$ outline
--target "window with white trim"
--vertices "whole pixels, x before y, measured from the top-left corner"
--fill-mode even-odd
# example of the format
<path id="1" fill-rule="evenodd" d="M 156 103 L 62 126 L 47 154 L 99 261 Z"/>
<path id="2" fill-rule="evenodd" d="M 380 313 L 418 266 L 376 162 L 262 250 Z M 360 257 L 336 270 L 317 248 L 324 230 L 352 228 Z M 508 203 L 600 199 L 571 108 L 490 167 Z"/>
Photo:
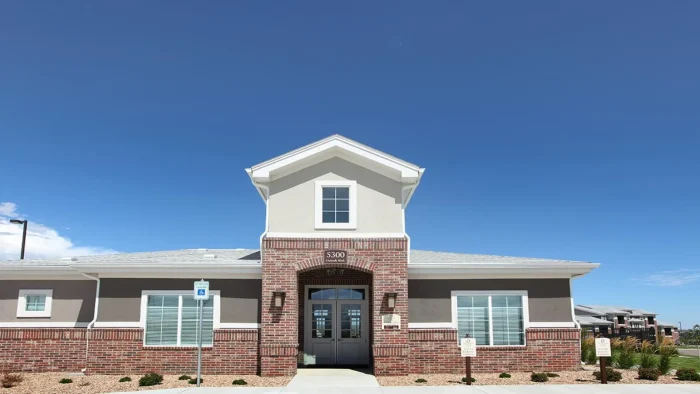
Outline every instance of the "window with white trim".
<path id="1" fill-rule="evenodd" d="M 144 327 L 144 346 L 198 346 L 198 308 L 197 301 L 193 299 L 192 291 L 176 293 L 172 292 L 143 292 L 142 299 L 142 316 L 141 320 Z M 219 308 L 217 300 L 218 296 L 212 294 L 209 299 L 203 302 L 202 342 L 204 346 L 213 346 L 213 327 L 218 324 Z"/>
<path id="2" fill-rule="evenodd" d="M 355 229 L 357 216 L 356 208 L 357 204 L 356 181 L 315 181 L 315 229 Z"/>
<path id="3" fill-rule="evenodd" d="M 525 345 L 525 330 L 528 321 L 527 292 L 517 292 L 493 293 L 458 291 L 452 292 L 453 314 L 453 323 L 458 332 L 458 338 L 464 338 L 466 333 L 476 340 L 478 346 L 520 346 Z"/>
<path id="4" fill-rule="evenodd" d="M 53 289 L 21 289 L 19 291 L 17 307 L 17 317 L 51 317 L 52 297 Z"/>

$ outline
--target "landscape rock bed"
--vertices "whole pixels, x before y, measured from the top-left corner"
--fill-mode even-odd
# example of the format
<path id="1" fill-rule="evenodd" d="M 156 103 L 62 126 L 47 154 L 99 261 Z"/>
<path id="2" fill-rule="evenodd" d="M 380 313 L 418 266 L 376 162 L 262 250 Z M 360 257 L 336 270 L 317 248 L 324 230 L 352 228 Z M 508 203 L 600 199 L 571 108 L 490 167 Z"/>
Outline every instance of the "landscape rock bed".
<path id="1" fill-rule="evenodd" d="M 132 382 L 118 382 L 124 375 L 92 375 L 86 376 L 62 373 L 22 373 L 23 381 L 15 387 L 7 389 L 0 388 L 0 394 L 42 394 L 65 393 L 88 394 L 128 391 L 143 391 L 184 387 L 196 387 L 185 380 L 178 380 L 179 375 L 165 375 L 162 384 L 148 387 L 139 387 L 138 382 L 141 375 L 125 375 L 131 378 Z M 202 375 L 202 387 L 285 387 L 292 377 L 269 377 L 234 375 Z M 236 379 L 244 379 L 248 384 L 244 386 L 233 386 L 232 382 Z M 58 383 L 63 378 L 71 378 L 74 383 L 64 384 Z M 85 383 L 89 385 L 80 386 Z"/>
<path id="2" fill-rule="evenodd" d="M 498 373 L 484 374 L 480 373 L 471 375 L 477 381 L 472 385 L 534 385 L 579 384 L 601 384 L 595 378 L 591 371 L 583 370 L 579 371 L 572 371 L 556 372 L 561 376 L 549 378 L 549 382 L 539 383 L 531 382 L 531 373 L 515 372 L 510 373 L 511 378 L 500 378 Z M 377 377 L 381 386 L 431 386 L 466 385 L 460 381 L 465 375 L 445 374 L 414 374 L 407 376 L 395 376 Z M 699 382 L 676 381 L 675 376 L 666 375 L 659 377 L 658 381 L 639 380 L 637 371 L 620 370 L 623 379 L 619 382 L 611 382 L 607 384 L 699 384 Z M 427 383 L 415 383 L 418 378 L 426 379 Z"/>

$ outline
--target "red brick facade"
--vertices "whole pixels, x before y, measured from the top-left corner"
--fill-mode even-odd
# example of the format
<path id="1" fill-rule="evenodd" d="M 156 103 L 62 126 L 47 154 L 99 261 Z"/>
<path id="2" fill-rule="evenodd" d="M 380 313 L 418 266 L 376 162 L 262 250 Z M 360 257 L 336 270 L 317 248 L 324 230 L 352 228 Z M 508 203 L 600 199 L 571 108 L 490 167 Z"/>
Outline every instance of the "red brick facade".
<path id="1" fill-rule="evenodd" d="M 572 370 L 580 367 L 580 331 L 576 329 L 528 329 L 526 333 L 526 346 L 506 346 L 490 347 L 482 346 L 477 349 L 477 356 L 472 363 L 472 367 L 475 372 L 555 371 Z M 464 369 L 464 360 L 460 355 L 458 346 L 456 329 L 417 329 L 409 331 L 410 345 L 410 373 L 462 373 Z"/>
<path id="2" fill-rule="evenodd" d="M 90 374 L 118 374 L 145 373 L 151 371 L 170 374 L 190 374 L 196 371 L 197 355 L 197 348 L 163 347 L 143 347 L 143 329 L 94 329 L 89 331 L 84 328 L 67 328 L 65 329 L 0 329 L 0 371 L 52 372 L 57 371 L 77 372 L 87 367 L 86 372 Z M 209 374 L 258 374 L 258 330 L 252 330 L 216 330 L 214 334 L 214 347 L 203 349 L 202 366 L 204 371 Z"/>
<path id="3" fill-rule="evenodd" d="M 261 329 L 215 329 L 213 347 L 203 349 L 203 369 L 208 374 L 260 374 L 264 376 L 295 375 L 299 361 L 303 361 L 304 339 L 304 285 L 367 285 L 369 290 L 367 295 L 370 320 L 370 362 L 376 375 L 404 375 L 410 373 L 462 373 L 465 359 L 460 358 L 455 329 L 408 329 L 408 307 L 407 240 L 403 239 L 268 239 L 263 240 L 262 262 Z M 127 374 L 154 371 L 171 374 L 193 373 L 196 368 L 197 348 L 165 347 L 144 347 L 142 329 L 9 329 L 0 329 L 0 371 L 79 371 L 83 369 L 92 374 Z M 527 329 L 525 347 L 480 347 L 472 366 L 476 372 L 530 371 L 558 371 L 578 368 L 580 360 L 580 332 L 575 329 Z M 346 264 L 323 264 L 323 250 L 345 250 L 349 256 Z M 382 314 L 398 314 L 401 319 L 401 327 L 382 329 L 381 318 Z M 274 291 L 283 291 L 285 296 L 282 307 L 274 306 Z M 386 293 L 397 293 L 395 309 L 388 309 Z M 343 268 L 343 275 L 327 276 L 326 268 Z"/>
<path id="4" fill-rule="evenodd" d="M 408 373 L 408 353 L 407 246 L 407 239 L 273 239 L 267 238 L 263 240 L 262 259 L 262 286 L 261 347 L 269 349 L 270 355 L 261 357 L 261 375 L 286 375 L 295 373 L 300 343 L 300 321 L 299 311 L 302 306 L 300 299 L 299 276 L 306 272 L 322 268 L 346 268 L 371 274 L 372 294 L 370 300 L 372 312 L 372 356 L 375 374 L 382 375 L 390 374 L 403 375 Z M 348 264 L 324 265 L 323 260 L 323 251 L 330 249 L 346 250 L 348 254 Z M 381 330 L 381 315 L 389 313 L 401 315 L 402 325 L 400 329 Z M 273 291 L 284 291 L 286 295 L 282 308 L 274 306 Z M 386 295 L 390 291 L 398 294 L 395 308 L 388 309 Z"/>

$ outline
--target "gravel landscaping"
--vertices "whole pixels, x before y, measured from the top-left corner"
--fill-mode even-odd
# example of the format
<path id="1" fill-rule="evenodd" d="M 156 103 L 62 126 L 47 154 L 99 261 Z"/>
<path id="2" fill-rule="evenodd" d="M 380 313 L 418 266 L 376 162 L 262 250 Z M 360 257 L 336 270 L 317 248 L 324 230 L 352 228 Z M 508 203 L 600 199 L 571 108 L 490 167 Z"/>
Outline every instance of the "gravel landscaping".
<path id="1" fill-rule="evenodd" d="M 471 376 L 477 380 L 473 385 L 517 385 L 570 384 L 599 384 L 600 382 L 596 380 L 591 371 L 581 370 L 583 371 L 556 372 L 561 376 L 551 378 L 545 383 L 536 383 L 531 381 L 531 373 L 514 372 L 510 373 L 511 378 L 499 378 L 499 373 L 487 374 L 474 374 Z M 433 386 L 456 385 L 466 385 L 460 381 L 465 375 L 443 374 L 418 374 L 414 375 L 393 377 L 376 377 L 381 386 Z M 700 384 L 698 382 L 677 381 L 674 376 L 661 376 L 658 381 L 639 380 L 637 371 L 627 370 L 621 370 L 623 378 L 621 382 L 609 382 L 609 384 Z M 416 383 L 415 381 L 420 378 L 425 379 L 427 383 Z"/>
<path id="2" fill-rule="evenodd" d="M 127 375 L 133 380 L 129 382 L 118 382 L 124 376 L 108 375 L 95 375 L 85 376 L 61 373 L 22 373 L 23 381 L 16 386 L 8 389 L 0 389 L 1 394 L 39 394 L 62 393 L 90 394 L 95 393 L 105 393 L 121 391 L 140 391 L 184 387 L 196 387 L 185 380 L 178 380 L 179 375 L 165 375 L 162 384 L 148 387 L 138 387 L 138 380 L 142 375 Z M 238 387 L 231 384 L 234 379 L 244 379 L 248 384 L 240 387 L 279 387 L 286 386 L 292 377 L 269 377 L 234 375 L 202 375 L 202 387 Z M 73 383 L 63 384 L 57 383 L 63 378 L 71 378 Z"/>

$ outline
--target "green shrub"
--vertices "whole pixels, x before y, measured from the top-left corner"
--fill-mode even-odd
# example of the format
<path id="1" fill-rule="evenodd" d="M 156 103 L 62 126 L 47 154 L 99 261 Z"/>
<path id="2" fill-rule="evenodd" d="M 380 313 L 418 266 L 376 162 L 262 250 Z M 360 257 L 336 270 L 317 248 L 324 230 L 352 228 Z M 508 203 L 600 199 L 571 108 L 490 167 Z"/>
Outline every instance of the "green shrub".
<path id="1" fill-rule="evenodd" d="M 671 370 L 671 359 L 669 355 L 661 355 L 659 359 L 658 368 L 661 372 L 661 373 L 665 375 L 666 374 Z"/>
<path id="2" fill-rule="evenodd" d="M 180 380 L 188 380 L 192 379 L 192 377 L 188 375 L 182 375 L 177 379 Z"/>
<path id="3" fill-rule="evenodd" d="M 640 368 L 638 371 L 638 378 L 642 380 L 648 380 L 657 381 L 660 375 L 661 375 L 661 371 L 657 369 L 653 368 Z"/>
<path id="4" fill-rule="evenodd" d="M 679 380 L 684 381 L 700 381 L 700 376 L 695 369 L 689 368 L 682 368 L 677 370 L 676 374 L 676 378 Z"/>
<path id="5" fill-rule="evenodd" d="M 422 378 L 419 378 L 415 380 L 415 383 L 427 383 L 427 380 L 426 380 Z"/>
<path id="6" fill-rule="evenodd" d="M 61 384 L 68 384 L 73 382 L 72 379 L 67 378 L 63 378 L 58 382 Z"/>
<path id="7" fill-rule="evenodd" d="M 549 379 L 546 373 L 532 373 L 531 376 L 531 381 L 536 382 L 547 382 Z"/>
<path id="8" fill-rule="evenodd" d="M 547 374 L 546 372 L 547 377 L 551 378 L 555 378 L 561 376 L 555 373 L 548 372 Z"/>
<path id="9" fill-rule="evenodd" d="M 159 374 L 155 373 L 152 372 L 145 375 L 139 379 L 139 386 L 152 386 L 156 385 L 161 384 L 163 380 L 163 376 Z"/>
<path id="10" fill-rule="evenodd" d="M 595 337 L 588 337 L 581 341 L 581 361 L 587 364 L 592 365 L 596 363 L 597 359 L 595 351 Z"/>
<path id="11" fill-rule="evenodd" d="M 617 361 L 617 367 L 621 369 L 631 369 L 635 364 L 635 357 L 634 353 L 629 353 L 625 351 L 621 351 L 619 354 Z"/>
<path id="12" fill-rule="evenodd" d="M 667 374 L 671 369 L 671 357 L 677 355 L 678 355 L 678 351 L 672 338 L 665 337 L 661 342 L 658 347 L 658 353 L 660 354 L 659 363 L 659 369 L 663 374 Z"/>
<path id="13" fill-rule="evenodd" d="M 607 381 L 613 382 L 617 382 L 621 380 L 622 376 L 621 372 L 615 370 L 611 368 L 606 368 L 607 377 Z M 594 371 L 593 374 L 597 380 L 601 380 L 601 375 L 600 371 Z"/>
<path id="14" fill-rule="evenodd" d="M 126 376 L 121 378 L 120 377 L 119 382 L 130 382 L 133 380 L 130 377 Z"/>
<path id="15" fill-rule="evenodd" d="M 188 380 L 188 383 L 191 384 L 197 384 L 197 378 L 192 378 Z M 203 381 L 203 378 L 200 377 L 199 380 L 200 385 Z"/>
<path id="16" fill-rule="evenodd" d="M 241 379 L 237 379 L 232 382 L 232 385 L 247 385 L 247 382 L 245 380 Z"/>
<path id="17" fill-rule="evenodd" d="M 640 356 L 640 369 L 655 369 L 658 367 L 658 363 L 656 358 L 653 354 L 647 353 L 641 353 Z"/>
<path id="18" fill-rule="evenodd" d="M 467 377 L 463 377 L 462 380 L 462 382 L 466 383 L 467 381 Z M 471 380 L 472 383 L 477 381 L 476 380 L 476 379 L 472 377 Z"/>
<path id="19" fill-rule="evenodd" d="M 499 375 L 499 378 L 511 378 L 511 375 L 507 373 L 504 372 Z"/>
<path id="20" fill-rule="evenodd" d="M 5 373 L 0 381 L 1 384 L 3 388 L 10 388 L 15 386 L 23 381 L 23 377 L 19 374 L 15 374 Z"/>

